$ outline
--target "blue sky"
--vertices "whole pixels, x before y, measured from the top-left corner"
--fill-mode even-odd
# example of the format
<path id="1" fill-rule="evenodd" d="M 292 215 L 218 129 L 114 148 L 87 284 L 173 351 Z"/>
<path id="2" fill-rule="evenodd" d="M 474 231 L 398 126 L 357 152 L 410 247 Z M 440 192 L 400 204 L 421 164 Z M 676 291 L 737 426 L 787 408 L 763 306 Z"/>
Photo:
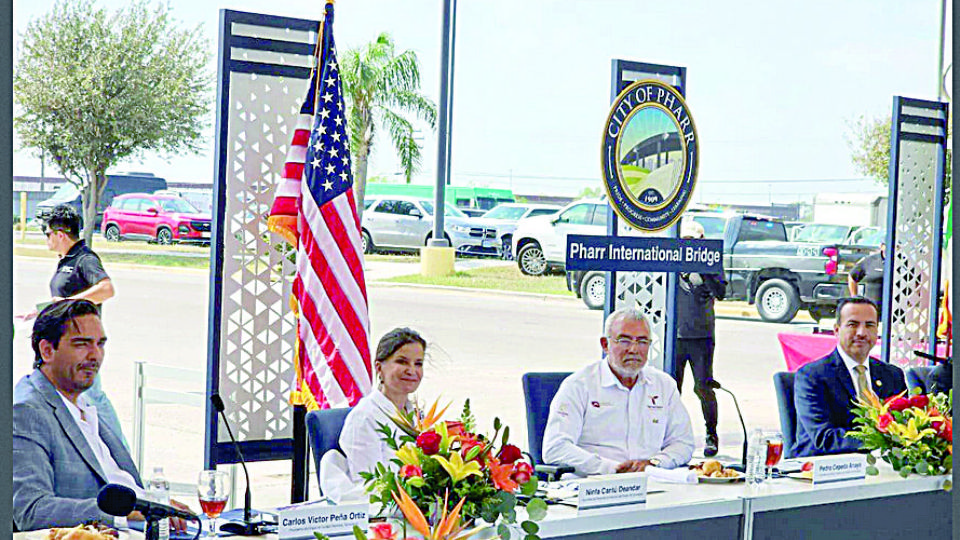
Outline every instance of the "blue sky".
<path id="1" fill-rule="evenodd" d="M 645 2 L 625 0 L 463 0 L 459 2 L 456 53 L 452 170 L 455 184 L 511 187 L 518 193 L 575 194 L 585 187 L 599 187 L 601 134 L 610 101 L 610 70 L 613 57 L 687 67 L 687 99 L 700 136 L 701 156 L 696 202 L 787 202 L 811 199 L 816 192 L 881 191 L 872 181 L 860 179 L 849 158 L 848 127 L 859 115 L 889 116 L 894 94 L 934 100 L 936 93 L 940 0 L 855 0 L 788 3 L 761 1 L 701 1 Z M 338 0 L 335 34 L 340 50 L 372 40 L 381 30 L 392 33 L 400 49 L 414 49 L 420 56 L 424 94 L 438 99 L 441 0 Z M 285 0 L 251 1 L 168 0 L 175 16 L 187 25 L 204 24 L 215 56 L 219 10 L 223 8 L 319 19 L 323 3 Z M 212 152 L 167 160 L 154 156 L 121 168 L 153 171 L 174 181 L 210 182 L 213 174 Z M 14 0 L 15 31 L 20 34 L 29 20 L 49 11 L 53 2 Z M 384 140 L 371 161 L 371 173 L 389 176 L 400 170 Z M 436 138 L 428 132 L 424 139 L 424 167 L 417 181 L 431 183 L 435 179 Z M 19 151 L 14 162 L 15 175 L 39 175 L 39 160 Z M 111 9 L 126 4 L 120 0 L 100 2 Z"/>

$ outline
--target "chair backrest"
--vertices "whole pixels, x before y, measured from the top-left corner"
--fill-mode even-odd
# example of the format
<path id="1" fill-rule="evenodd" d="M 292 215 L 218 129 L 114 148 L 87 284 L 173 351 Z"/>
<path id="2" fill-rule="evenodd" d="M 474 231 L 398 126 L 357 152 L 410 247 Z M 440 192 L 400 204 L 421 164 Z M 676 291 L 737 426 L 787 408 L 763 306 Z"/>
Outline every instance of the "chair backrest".
<path id="1" fill-rule="evenodd" d="M 931 373 L 933 370 L 933 366 L 917 366 L 907 368 L 905 375 L 907 386 L 911 391 L 915 388 L 919 388 L 925 395 L 928 391 L 928 387 L 927 382 Z"/>
<path id="2" fill-rule="evenodd" d="M 794 384 L 795 374 L 791 372 L 779 372 L 774 374 L 774 383 L 779 411 L 781 430 L 784 446 L 784 458 L 793 458 L 793 448 L 795 443 L 797 424 L 797 416 L 794 398 Z"/>
<path id="3" fill-rule="evenodd" d="M 567 372 L 541 372 L 537 373 L 527 373 L 522 376 L 523 389 L 526 411 L 528 442 L 528 450 L 535 464 L 542 464 L 542 441 L 546 424 L 549 416 L 550 405 L 560 385 L 571 373 Z"/>
<path id="4" fill-rule="evenodd" d="M 339 439 L 345 420 L 352 408 L 348 408 L 338 408 L 310 411 L 306 416 L 306 425 L 310 445 L 312 449 L 316 468 L 317 480 L 320 487 L 320 460 L 328 450 L 340 450 Z"/>

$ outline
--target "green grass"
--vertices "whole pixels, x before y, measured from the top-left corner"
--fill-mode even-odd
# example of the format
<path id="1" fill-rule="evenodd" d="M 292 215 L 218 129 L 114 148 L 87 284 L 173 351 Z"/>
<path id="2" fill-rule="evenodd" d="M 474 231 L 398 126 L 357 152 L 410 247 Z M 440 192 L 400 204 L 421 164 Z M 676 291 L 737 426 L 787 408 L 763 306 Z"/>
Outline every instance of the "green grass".
<path id="1" fill-rule="evenodd" d="M 448 286 L 478 289 L 490 289 L 507 291 L 574 296 L 566 287 L 564 275 L 550 275 L 538 277 L 524 276 L 515 265 L 504 266 L 473 269 L 468 271 L 458 272 L 451 276 L 439 277 L 426 277 L 416 274 L 391 278 L 385 281 L 401 283 Z"/>
<path id="2" fill-rule="evenodd" d="M 166 267 L 205 269 L 209 268 L 209 260 L 205 258 L 193 257 L 184 257 L 173 255 L 165 255 L 161 254 L 155 255 L 128 253 L 99 253 L 102 261 L 106 264 L 114 263 Z M 14 247 L 14 256 L 24 256 L 46 258 L 53 260 L 58 259 L 53 253 L 45 249 L 36 249 L 24 247 Z"/>

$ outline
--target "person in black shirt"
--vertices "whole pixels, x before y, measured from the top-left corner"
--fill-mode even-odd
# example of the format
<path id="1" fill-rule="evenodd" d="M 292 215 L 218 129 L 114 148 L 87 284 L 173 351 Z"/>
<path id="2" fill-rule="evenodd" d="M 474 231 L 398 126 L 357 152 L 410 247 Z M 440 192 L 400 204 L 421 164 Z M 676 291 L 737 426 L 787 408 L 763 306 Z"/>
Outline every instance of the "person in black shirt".
<path id="1" fill-rule="evenodd" d="M 721 274 L 680 273 L 678 281 L 676 306 L 677 338 L 673 376 L 682 392 L 685 367 L 689 362 L 695 381 L 694 390 L 700 400 L 706 429 L 705 457 L 714 457 L 718 452 L 719 441 L 717 432 L 718 408 L 715 391 L 706 384 L 713 378 L 713 361 L 715 345 L 715 322 L 714 301 L 725 297 L 726 282 L 721 270 Z M 682 238 L 704 238 L 704 229 L 699 223 L 692 221 L 682 224 Z"/>
<path id="2" fill-rule="evenodd" d="M 102 303 L 116 295 L 111 279 L 104 268 L 98 255 L 90 249 L 80 237 L 82 219 L 73 207 L 63 204 L 54 208 L 45 223 L 43 228 L 48 248 L 60 256 L 56 271 L 50 282 L 51 303 L 64 299 L 83 299 L 91 301 L 102 311 Z M 95 379 L 93 385 L 85 394 L 86 398 L 96 409 L 101 420 L 112 428 L 126 445 L 115 409 L 102 389 L 99 373 Z"/>
<path id="3" fill-rule="evenodd" d="M 879 252 L 863 257 L 848 274 L 848 288 L 851 296 L 863 296 L 872 300 L 882 309 L 882 302 L 885 256 L 885 243 L 881 243 Z M 862 283 L 863 291 L 858 290 Z"/>

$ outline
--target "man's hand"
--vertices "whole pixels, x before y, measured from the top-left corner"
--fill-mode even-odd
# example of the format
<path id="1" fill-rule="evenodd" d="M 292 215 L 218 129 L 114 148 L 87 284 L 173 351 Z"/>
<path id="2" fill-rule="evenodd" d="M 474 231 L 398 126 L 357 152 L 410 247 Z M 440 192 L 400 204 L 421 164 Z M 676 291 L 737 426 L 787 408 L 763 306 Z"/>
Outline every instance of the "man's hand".
<path id="1" fill-rule="evenodd" d="M 650 464 L 649 460 L 628 460 L 619 464 L 616 469 L 616 473 L 622 473 L 641 472 Z"/>
<path id="2" fill-rule="evenodd" d="M 133 511 L 126 517 L 127 521 L 144 521 L 145 517 L 138 511 Z"/>
<path id="3" fill-rule="evenodd" d="M 187 521 L 181 518 L 170 518 L 171 531 L 182 532 L 186 532 L 187 528 Z M 170 506 L 185 511 L 192 512 L 192 510 L 186 505 L 175 500 L 171 499 L 170 502 Z"/>

